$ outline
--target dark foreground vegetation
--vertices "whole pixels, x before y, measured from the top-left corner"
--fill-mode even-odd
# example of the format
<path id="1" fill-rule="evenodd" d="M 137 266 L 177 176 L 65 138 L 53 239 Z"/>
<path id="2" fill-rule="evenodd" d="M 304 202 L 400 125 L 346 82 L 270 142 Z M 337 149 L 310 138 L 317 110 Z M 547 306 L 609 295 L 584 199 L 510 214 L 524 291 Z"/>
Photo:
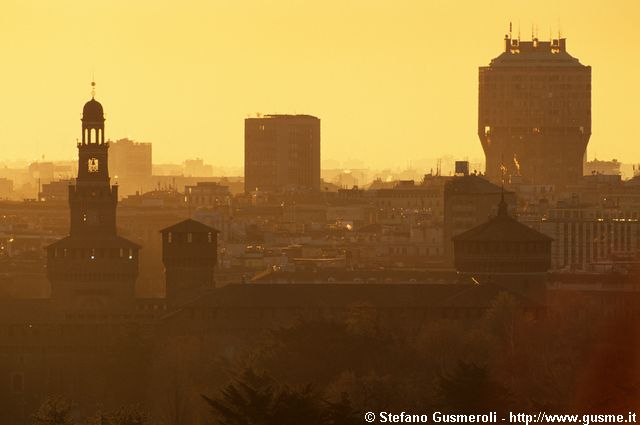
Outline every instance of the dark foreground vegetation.
<path id="1" fill-rule="evenodd" d="M 121 407 L 106 409 L 96 403 L 92 411 L 63 395 L 46 399 L 30 422 L 38 425 L 71 424 L 134 425 L 247 424 L 363 424 L 362 416 L 365 411 L 478 413 L 487 411 L 606 412 L 627 412 L 639 395 L 636 360 L 638 333 L 632 321 L 584 316 L 579 309 L 565 308 L 562 316 L 550 311 L 546 318 L 536 318 L 523 314 L 514 298 L 503 293 L 481 319 L 428 321 L 417 331 L 389 330 L 369 305 L 356 305 L 343 322 L 303 322 L 291 327 L 274 331 L 264 338 L 247 344 L 244 349 L 230 354 L 226 345 L 196 337 L 172 337 L 160 346 L 141 348 L 139 343 L 132 348 L 138 357 L 136 376 L 145 378 L 134 390 L 124 388 Z"/>

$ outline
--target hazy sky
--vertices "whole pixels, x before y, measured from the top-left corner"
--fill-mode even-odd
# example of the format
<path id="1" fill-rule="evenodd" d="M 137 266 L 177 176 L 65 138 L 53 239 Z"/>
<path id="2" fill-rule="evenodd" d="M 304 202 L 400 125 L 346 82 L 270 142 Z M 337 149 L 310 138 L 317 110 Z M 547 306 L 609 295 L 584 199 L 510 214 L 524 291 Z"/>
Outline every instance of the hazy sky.
<path id="1" fill-rule="evenodd" d="M 198 156 L 215 165 L 234 166 L 243 164 L 243 118 L 254 113 L 309 113 L 322 118 L 322 159 L 358 158 L 373 167 L 404 165 L 413 160 L 451 154 L 461 158 L 484 158 L 476 133 L 478 68 L 500 53 L 510 19 L 526 40 L 530 38 L 532 22 L 538 26 L 539 38 L 545 39 L 560 26 L 570 53 L 593 68 L 593 133 L 588 150 L 590 158 L 640 161 L 638 102 L 640 95 L 640 29 L 640 2 L 631 1 L 463 1 L 403 0 L 244 1 L 240 0 L 178 1 L 151 0 L 57 1 L 2 0 L 0 4 L 0 46 L 2 70 L 0 82 L 0 159 L 76 158 L 75 139 L 79 137 L 82 104 L 90 98 L 90 83 L 93 71 L 97 82 L 97 99 L 105 105 L 107 135 L 110 139 L 129 136 L 139 141 L 153 142 L 154 162 L 180 162 L 185 158 Z"/>

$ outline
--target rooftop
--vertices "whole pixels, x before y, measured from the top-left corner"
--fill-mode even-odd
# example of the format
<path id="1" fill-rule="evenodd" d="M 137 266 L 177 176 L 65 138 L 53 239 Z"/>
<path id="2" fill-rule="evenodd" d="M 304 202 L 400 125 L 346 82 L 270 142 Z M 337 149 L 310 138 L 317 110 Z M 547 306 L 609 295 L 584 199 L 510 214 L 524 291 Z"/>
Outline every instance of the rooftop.
<path id="1" fill-rule="evenodd" d="M 521 223 L 507 213 L 507 206 L 503 199 L 500 203 L 497 216 L 482 224 L 457 235 L 452 238 L 455 241 L 494 242 L 551 242 L 552 238 Z"/>
<path id="2" fill-rule="evenodd" d="M 566 38 L 561 38 L 553 39 L 549 41 L 540 41 L 535 37 L 529 41 L 523 41 L 518 38 L 514 39 L 510 35 L 506 35 L 504 40 L 505 44 L 505 51 L 500 55 L 492 60 L 490 65 L 491 67 L 526 66 L 553 66 L 584 67 L 577 58 L 570 55 L 566 50 Z"/>

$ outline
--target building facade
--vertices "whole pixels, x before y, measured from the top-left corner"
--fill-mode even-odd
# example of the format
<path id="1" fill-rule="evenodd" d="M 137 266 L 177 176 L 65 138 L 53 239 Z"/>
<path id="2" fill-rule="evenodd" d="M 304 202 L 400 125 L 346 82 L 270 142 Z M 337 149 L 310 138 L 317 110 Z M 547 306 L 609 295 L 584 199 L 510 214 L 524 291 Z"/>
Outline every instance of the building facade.
<path id="1" fill-rule="evenodd" d="M 152 144 L 135 142 L 132 140 L 125 138 L 113 142 L 109 142 L 110 155 L 109 156 L 109 168 L 120 188 L 119 192 L 122 197 L 151 187 L 152 167 Z"/>
<path id="2" fill-rule="evenodd" d="M 268 192 L 299 189 L 316 191 L 320 191 L 320 118 L 308 115 L 267 115 L 263 117 L 249 118 L 245 119 L 245 191 L 249 192 L 257 190 Z"/>
<path id="3" fill-rule="evenodd" d="M 540 41 L 535 37 L 530 41 L 515 40 L 510 34 L 505 36 L 503 53 L 491 61 L 490 66 L 479 67 L 479 93 L 478 132 L 486 157 L 486 175 L 494 182 L 500 181 L 503 175 L 521 176 L 530 183 L 564 185 L 577 181 L 582 176 L 586 148 L 591 134 L 591 67 L 583 65 L 566 51 L 566 39 L 560 38 L 549 41 Z"/>
<path id="4" fill-rule="evenodd" d="M 636 263 L 640 247 L 640 212 L 615 208 L 607 208 L 600 206 L 587 206 L 575 205 L 550 210 L 549 215 L 540 225 L 541 231 L 553 238 L 552 251 L 552 265 L 554 269 L 569 271 L 605 271 L 617 265 L 623 266 Z"/>

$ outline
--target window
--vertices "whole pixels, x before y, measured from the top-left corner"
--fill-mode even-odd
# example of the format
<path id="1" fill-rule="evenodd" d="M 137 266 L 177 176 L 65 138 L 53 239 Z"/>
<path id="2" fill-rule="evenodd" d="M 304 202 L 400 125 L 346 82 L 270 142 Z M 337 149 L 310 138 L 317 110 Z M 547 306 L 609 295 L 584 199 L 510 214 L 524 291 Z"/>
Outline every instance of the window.
<path id="1" fill-rule="evenodd" d="M 167 241 L 168 243 L 172 243 L 172 232 L 168 232 Z"/>
<path id="2" fill-rule="evenodd" d="M 208 232 L 208 243 L 212 243 L 213 238 L 212 233 L 213 232 Z"/>
<path id="3" fill-rule="evenodd" d="M 193 235 L 190 231 L 187 235 L 187 241 L 188 243 L 192 243 L 193 241 Z"/>

